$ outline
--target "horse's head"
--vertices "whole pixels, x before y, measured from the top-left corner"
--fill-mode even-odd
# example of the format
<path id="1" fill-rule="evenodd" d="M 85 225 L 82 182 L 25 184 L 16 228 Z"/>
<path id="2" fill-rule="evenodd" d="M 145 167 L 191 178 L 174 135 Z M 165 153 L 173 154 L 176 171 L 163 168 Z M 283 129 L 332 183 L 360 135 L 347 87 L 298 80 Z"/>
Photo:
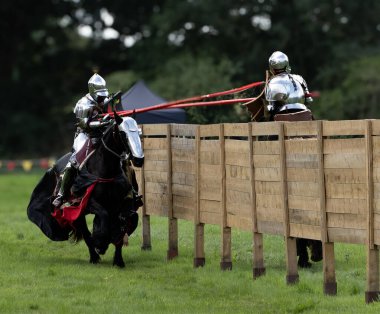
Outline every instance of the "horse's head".
<path id="1" fill-rule="evenodd" d="M 133 118 L 129 117 L 123 117 L 121 122 L 118 126 L 123 141 L 128 150 L 129 157 L 135 167 L 142 167 L 144 160 L 144 155 L 141 143 L 140 136 L 140 132 L 138 126 L 136 122 Z"/>

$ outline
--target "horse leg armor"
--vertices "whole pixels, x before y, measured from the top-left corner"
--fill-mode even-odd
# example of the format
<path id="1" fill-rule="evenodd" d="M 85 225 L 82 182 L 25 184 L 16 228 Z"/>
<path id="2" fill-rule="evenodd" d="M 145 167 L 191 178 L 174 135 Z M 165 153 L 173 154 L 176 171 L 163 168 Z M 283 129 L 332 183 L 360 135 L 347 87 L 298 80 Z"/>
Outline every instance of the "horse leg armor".
<path id="1" fill-rule="evenodd" d="M 76 175 L 76 169 L 69 163 L 66 167 L 63 174 L 61 182 L 61 185 L 58 193 L 57 196 L 52 203 L 54 207 L 59 208 L 64 202 L 70 194 L 70 189 L 75 179 Z"/>

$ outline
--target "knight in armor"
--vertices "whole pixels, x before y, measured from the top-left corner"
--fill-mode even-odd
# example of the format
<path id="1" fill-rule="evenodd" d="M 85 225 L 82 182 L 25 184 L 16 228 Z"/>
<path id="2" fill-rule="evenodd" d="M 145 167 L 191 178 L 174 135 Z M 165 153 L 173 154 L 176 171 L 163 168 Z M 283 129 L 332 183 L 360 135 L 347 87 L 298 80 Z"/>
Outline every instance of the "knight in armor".
<path id="1" fill-rule="evenodd" d="M 308 88 L 306 83 L 302 76 L 294 74 L 290 74 L 291 70 L 287 55 L 280 51 L 276 51 L 269 57 L 269 69 L 272 76 L 267 85 L 265 91 L 265 97 L 267 104 L 265 107 L 265 114 L 266 120 L 272 121 L 275 120 L 281 120 L 281 118 L 277 119 L 280 115 L 298 113 L 303 114 L 302 118 L 296 120 L 312 120 L 312 115 L 308 107 L 312 102 L 314 100 L 310 96 Z"/>
<path id="2" fill-rule="evenodd" d="M 99 120 L 99 115 L 105 112 L 104 104 L 107 100 L 109 95 L 105 80 L 98 74 L 94 74 L 88 81 L 88 87 L 89 93 L 87 94 L 78 101 L 74 109 L 74 113 L 78 121 L 77 124 L 77 131 L 74 140 L 71 157 L 64 170 L 61 182 L 61 185 L 56 197 L 52 203 L 58 209 L 64 202 L 70 194 L 70 189 L 75 179 L 79 166 L 76 155 L 86 143 L 89 138 L 94 146 L 101 135 L 101 127 L 109 123 L 106 120 L 102 121 Z"/>

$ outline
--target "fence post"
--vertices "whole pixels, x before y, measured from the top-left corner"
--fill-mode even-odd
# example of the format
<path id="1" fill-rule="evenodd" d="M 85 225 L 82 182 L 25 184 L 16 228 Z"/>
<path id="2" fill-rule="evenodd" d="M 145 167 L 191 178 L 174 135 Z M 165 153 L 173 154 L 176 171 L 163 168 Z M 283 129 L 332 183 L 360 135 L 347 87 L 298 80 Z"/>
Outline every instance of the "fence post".
<path id="1" fill-rule="evenodd" d="M 168 244 L 167 259 L 170 260 L 178 256 L 178 227 L 177 218 L 174 217 L 173 212 L 173 206 L 172 183 L 172 161 L 171 138 L 171 124 L 167 124 L 167 159 L 168 157 L 167 164 L 167 184 L 168 190 L 167 188 L 168 206 Z"/>
<path id="2" fill-rule="evenodd" d="M 224 124 L 220 124 L 219 138 L 220 144 L 220 167 L 222 176 L 221 181 L 221 199 L 222 221 L 222 234 L 221 257 L 220 268 L 223 270 L 232 270 L 231 245 L 231 228 L 227 226 L 226 196 L 226 182 L 225 159 L 225 151 L 224 128 Z"/>
<path id="3" fill-rule="evenodd" d="M 253 153 L 254 155 L 253 146 L 252 123 L 248 123 L 248 138 L 250 149 L 250 170 L 251 192 L 251 198 L 252 220 L 253 244 L 253 280 L 265 274 L 265 270 L 263 252 L 263 234 L 258 233 L 257 224 L 256 196 L 255 181 L 255 175 Z"/>
<path id="4" fill-rule="evenodd" d="M 373 172 L 373 154 L 372 131 L 372 124 L 370 120 L 366 120 L 366 130 L 365 134 L 366 144 L 366 166 L 367 188 L 367 228 L 368 226 L 367 236 L 367 289 L 365 293 L 365 300 L 367 304 L 379 300 L 380 293 L 379 290 L 379 253 L 378 246 L 374 244 L 374 208 L 373 199 L 374 195 Z"/>
<path id="5" fill-rule="evenodd" d="M 288 189 L 287 185 L 286 164 L 285 136 L 284 131 L 284 122 L 276 122 L 280 124 L 279 125 L 279 134 L 278 138 L 280 147 L 280 157 L 281 161 L 280 165 L 280 169 L 282 188 L 283 218 L 284 216 L 284 230 L 286 253 L 286 265 L 287 269 L 286 282 L 288 284 L 293 284 L 299 281 L 298 269 L 297 264 L 297 259 L 296 238 L 290 237 L 289 213 L 288 202 Z"/>
<path id="6" fill-rule="evenodd" d="M 151 250 L 151 242 L 150 221 L 150 216 L 146 214 L 145 199 L 142 208 L 142 244 L 141 249 L 144 250 Z M 145 198 L 145 180 L 144 165 L 143 165 L 140 172 L 140 181 L 141 193 Z M 143 130 L 144 132 L 143 126 L 141 126 L 142 132 L 143 136 L 144 134 Z M 142 145 L 144 148 L 144 138 L 142 141 Z"/>
<path id="7" fill-rule="evenodd" d="M 194 267 L 203 267 L 205 264 L 204 239 L 204 224 L 200 222 L 200 126 L 198 125 L 196 129 L 195 142 L 196 140 L 195 147 L 196 147 L 195 154 L 195 174 L 196 178 L 195 195 L 195 206 L 196 204 L 194 221 L 195 225 L 194 234 L 194 259 L 193 263 Z"/>
<path id="8" fill-rule="evenodd" d="M 324 162 L 323 139 L 323 122 L 318 120 L 317 125 L 318 155 L 319 186 L 320 201 L 321 225 L 321 236 L 323 256 L 323 265 L 324 285 L 323 290 L 326 295 L 337 295 L 337 286 L 335 274 L 335 267 L 334 244 L 333 242 L 329 242 L 328 235 L 327 217 L 326 208 L 326 194 L 324 174 Z"/>

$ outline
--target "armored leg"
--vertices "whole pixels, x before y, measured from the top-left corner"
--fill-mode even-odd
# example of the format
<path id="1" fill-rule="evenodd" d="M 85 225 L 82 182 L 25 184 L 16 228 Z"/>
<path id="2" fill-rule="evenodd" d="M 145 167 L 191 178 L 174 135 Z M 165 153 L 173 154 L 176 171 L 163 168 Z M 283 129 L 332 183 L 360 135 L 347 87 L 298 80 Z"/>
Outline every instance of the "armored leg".
<path id="1" fill-rule="evenodd" d="M 55 207 L 59 208 L 64 202 L 70 194 L 70 189 L 75 179 L 76 173 L 76 169 L 69 162 L 65 169 L 63 175 L 60 188 L 58 193 L 57 196 L 52 203 Z"/>

